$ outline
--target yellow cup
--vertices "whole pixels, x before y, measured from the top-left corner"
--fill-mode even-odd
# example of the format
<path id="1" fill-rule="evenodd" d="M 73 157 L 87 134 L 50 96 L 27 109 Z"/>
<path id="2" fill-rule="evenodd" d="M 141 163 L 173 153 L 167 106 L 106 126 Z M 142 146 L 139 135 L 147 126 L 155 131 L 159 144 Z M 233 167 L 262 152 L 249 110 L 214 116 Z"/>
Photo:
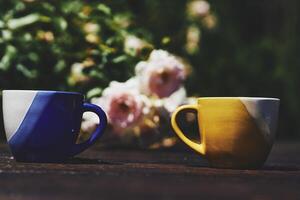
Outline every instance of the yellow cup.
<path id="1" fill-rule="evenodd" d="M 182 141 L 207 159 L 212 167 L 221 168 L 225 168 L 248 169 L 261 167 L 267 158 L 273 143 L 276 130 L 279 106 L 280 100 L 276 98 L 233 97 L 207 97 L 205 98 L 198 98 L 198 103 L 195 105 L 185 105 L 178 107 L 172 115 L 171 121 L 173 129 Z M 200 143 L 191 140 L 187 138 L 178 126 L 176 119 L 177 114 L 184 110 L 188 111 L 192 109 L 197 111 L 198 122 L 200 134 Z"/>

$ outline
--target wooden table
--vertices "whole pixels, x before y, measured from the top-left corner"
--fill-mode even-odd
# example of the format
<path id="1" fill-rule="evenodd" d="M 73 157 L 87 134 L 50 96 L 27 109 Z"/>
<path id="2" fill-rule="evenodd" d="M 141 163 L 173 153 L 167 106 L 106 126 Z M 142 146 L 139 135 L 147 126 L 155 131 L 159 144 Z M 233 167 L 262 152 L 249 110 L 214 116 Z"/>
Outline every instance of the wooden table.
<path id="1" fill-rule="evenodd" d="M 46 164 L 16 163 L 12 158 L 5 144 L 0 144 L 0 199 L 117 199 L 222 199 L 300 199 L 300 143 L 290 142 L 282 142 L 275 144 L 267 162 L 261 170 L 240 170 L 218 169 L 209 168 L 207 162 L 190 150 L 183 146 L 183 150 L 145 151 L 118 149 L 105 149 L 95 146 L 83 153 L 78 157 L 70 160 L 65 163 Z"/>

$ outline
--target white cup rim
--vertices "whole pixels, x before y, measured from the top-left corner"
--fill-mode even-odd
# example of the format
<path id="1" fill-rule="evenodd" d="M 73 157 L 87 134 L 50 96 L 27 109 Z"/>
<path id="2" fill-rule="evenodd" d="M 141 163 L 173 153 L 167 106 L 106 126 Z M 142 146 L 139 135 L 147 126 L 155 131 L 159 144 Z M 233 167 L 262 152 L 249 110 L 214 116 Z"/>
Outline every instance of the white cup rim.
<path id="1" fill-rule="evenodd" d="M 208 99 L 237 99 L 252 100 L 269 100 L 276 101 L 280 101 L 280 99 L 279 98 L 267 97 L 200 97 L 197 99 L 205 99 L 203 100 Z"/>
<path id="2" fill-rule="evenodd" d="M 71 94 L 82 95 L 82 94 L 77 92 L 63 91 L 47 90 L 2 90 L 2 93 L 12 92 L 15 93 L 31 93 L 40 92 L 44 93 L 42 92 L 49 93 L 56 93 L 67 94 Z"/>

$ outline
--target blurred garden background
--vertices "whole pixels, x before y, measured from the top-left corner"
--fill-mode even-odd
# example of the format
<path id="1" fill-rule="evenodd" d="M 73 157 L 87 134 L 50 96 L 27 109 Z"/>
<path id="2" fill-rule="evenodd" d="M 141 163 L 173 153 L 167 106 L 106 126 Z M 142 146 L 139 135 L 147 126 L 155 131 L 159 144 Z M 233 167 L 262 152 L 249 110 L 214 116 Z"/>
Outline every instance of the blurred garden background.
<path id="1" fill-rule="evenodd" d="M 249 1 L 227 0 L 212 0 L 208 1 L 190 0 L 123 0 L 113 1 L 55 0 L 49 1 L 29 0 L 15 1 L 0 0 L 0 89 L 35 89 L 76 91 L 84 93 L 87 99 L 100 95 L 112 80 L 125 81 L 135 74 L 135 65 L 141 61 L 147 59 L 152 49 L 162 49 L 182 58 L 183 62 L 187 63 L 189 75 L 184 83 L 188 96 L 250 96 L 279 97 L 281 101 L 278 138 L 283 139 L 300 138 L 300 94 L 299 90 L 300 86 L 300 37 L 300 2 L 296 0 L 283 1 L 279 0 L 253 0 Z M 5 138 L 1 119 L 1 139 Z"/>

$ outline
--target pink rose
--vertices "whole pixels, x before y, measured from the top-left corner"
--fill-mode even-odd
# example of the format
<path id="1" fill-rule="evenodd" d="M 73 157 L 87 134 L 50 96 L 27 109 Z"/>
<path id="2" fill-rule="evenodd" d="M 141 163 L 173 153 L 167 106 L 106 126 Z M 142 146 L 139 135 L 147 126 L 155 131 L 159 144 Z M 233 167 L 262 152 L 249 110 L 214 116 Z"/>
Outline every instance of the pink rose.
<path id="1" fill-rule="evenodd" d="M 139 81 L 139 85 L 142 92 L 148 95 L 152 95 L 156 96 L 160 98 L 164 98 L 170 96 L 174 92 L 180 88 L 185 78 L 185 68 L 183 64 L 174 56 L 165 51 L 161 50 L 154 50 L 150 55 L 148 61 L 144 61 L 137 64 L 136 69 L 136 73 Z"/>
<path id="2" fill-rule="evenodd" d="M 135 95 L 129 92 L 121 92 L 121 93 L 113 95 L 107 99 L 108 101 L 108 106 L 107 113 L 112 124 L 118 126 L 122 128 L 124 128 L 128 127 L 132 125 L 140 119 L 142 115 L 142 102 L 137 99 Z"/>
<path id="3" fill-rule="evenodd" d="M 102 107 L 105 111 L 108 117 L 109 122 L 112 126 L 115 132 L 121 133 L 125 131 L 125 129 L 130 128 L 136 125 L 140 122 L 143 117 L 148 111 L 147 97 L 139 93 L 137 85 L 135 84 L 136 80 L 131 79 L 126 82 L 122 83 L 114 81 L 109 85 L 109 87 L 104 90 L 102 97 L 93 100 L 92 102 Z"/>

